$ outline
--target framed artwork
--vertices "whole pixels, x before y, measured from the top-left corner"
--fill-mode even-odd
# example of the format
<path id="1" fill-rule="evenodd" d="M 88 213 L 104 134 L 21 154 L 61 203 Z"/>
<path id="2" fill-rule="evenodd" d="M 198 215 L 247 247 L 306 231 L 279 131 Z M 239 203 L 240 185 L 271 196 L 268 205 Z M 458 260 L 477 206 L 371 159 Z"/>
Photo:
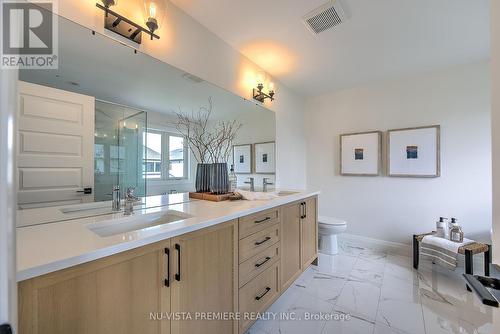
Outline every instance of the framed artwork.
<path id="1" fill-rule="evenodd" d="M 381 166 L 381 157 L 382 131 L 371 131 L 373 132 L 368 132 L 345 134 L 340 135 L 340 174 L 346 176 L 375 176 L 380 174 Z"/>
<path id="2" fill-rule="evenodd" d="M 387 138 L 388 143 L 387 158 L 389 176 L 398 177 L 440 177 L 440 125 L 431 126 L 401 129 L 389 130 Z"/>
<path id="3" fill-rule="evenodd" d="M 260 174 L 275 174 L 275 142 L 267 142 L 265 143 L 258 143 L 254 144 L 254 153 L 255 169 L 255 173 Z"/>
<path id="4" fill-rule="evenodd" d="M 233 145 L 233 161 L 234 169 L 235 173 L 240 174 L 248 174 L 252 173 L 252 144 L 246 144 L 244 145 Z"/>

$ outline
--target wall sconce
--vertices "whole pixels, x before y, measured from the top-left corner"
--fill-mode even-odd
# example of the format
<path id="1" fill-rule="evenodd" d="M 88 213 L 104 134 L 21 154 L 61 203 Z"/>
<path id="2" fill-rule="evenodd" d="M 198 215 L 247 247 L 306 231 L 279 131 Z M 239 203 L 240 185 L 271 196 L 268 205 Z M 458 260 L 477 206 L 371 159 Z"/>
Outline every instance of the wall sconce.
<path id="1" fill-rule="evenodd" d="M 266 98 L 269 98 L 272 102 L 274 99 L 275 91 L 274 84 L 273 82 L 269 82 L 268 86 L 269 90 L 267 94 L 263 92 L 265 79 L 265 73 L 261 72 L 259 72 L 257 76 L 257 88 L 253 88 L 253 98 L 258 101 L 262 103 L 264 102 Z"/>
<path id="2" fill-rule="evenodd" d="M 110 30 L 136 43 L 141 44 L 143 32 L 150 36 L 151 40 L 161 38 L 154 32 L 159 28 L 161 20 L 165 14 L 166 10 L 164 0 L 144 0 L 144 13 L 146 28 L 145 28 L 110 9 L 110 7 L 117 5 L 118 0 L 102 0 L 102 5 L 96 2 L 96 7 L 102 9 L 105 13 L 104 25 L 106 29 Z"/>

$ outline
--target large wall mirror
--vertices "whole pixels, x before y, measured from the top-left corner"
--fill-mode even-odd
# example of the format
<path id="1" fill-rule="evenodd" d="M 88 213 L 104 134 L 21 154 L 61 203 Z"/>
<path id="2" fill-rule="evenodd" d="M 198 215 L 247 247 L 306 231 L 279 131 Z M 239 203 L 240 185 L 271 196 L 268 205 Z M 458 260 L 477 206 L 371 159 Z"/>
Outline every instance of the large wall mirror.
<path id="1" fill-rule="evenodd" d="M 55 221 L 109 213 L 113 187 L 119 186 L 122 192 L 129 187 L 135 187 L 135 196 L 144 197 L 165 194 L 180 194 L 194 190 L 194 181 L 197 162 L 188 148 L 187 141 L 176 128 L 177 112 L 191 113 L 203 108 L 212 108 L 211 122 L 222 120 L 236 120 L 242 125 L 232 144 L 241 145 L 275 141 L 275 117 L 274 112 L 147 55 L 139 52 L 107 36 L 101 35 L 61 17 L 59 21 L 59 68 L 52 70 L 20 70 L 19 86 L 20 106 L 18 129 L 18 202 L 20 215 L 25 218 L 31 210 L 50 209 L 53 214 L 44 221 Z M 264 177 L 274 180 L 274 173 L 260 174 L 251 169 L 250 174 L 237 175 L 240 187 L 248 177 L 254 177 L 258 186 Z M 22 225 L 30 224 L 29 219 L 20 219 Z M 159 205 L 156 200 L 142 205 Z M 186 195 L 178 196 L 179 201 L 186 200 Z M 54 213 L 54 208 L 68 208 Z M 231 155 L 227 165 L 234 163 Z"/>

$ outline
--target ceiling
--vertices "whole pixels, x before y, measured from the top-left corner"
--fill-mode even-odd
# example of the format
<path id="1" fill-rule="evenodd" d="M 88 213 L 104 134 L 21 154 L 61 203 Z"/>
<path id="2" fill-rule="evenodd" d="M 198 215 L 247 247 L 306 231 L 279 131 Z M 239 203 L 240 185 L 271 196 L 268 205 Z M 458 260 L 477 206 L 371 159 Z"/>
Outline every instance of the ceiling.
<path id="1" fill-rule="evenodd" d="M 340 25 L 315 36 L 307 30 L 301 20 L 305 14 L 327 2 L 327 0 L 260 0 L 246 1 L 224 0 L 171 0 L 173 3 L 290 88 L 305 96 L 311 96 L 381 80 L 467 63 L 489 59 L 489 0 L 340 0 L 351 19 Z"/>

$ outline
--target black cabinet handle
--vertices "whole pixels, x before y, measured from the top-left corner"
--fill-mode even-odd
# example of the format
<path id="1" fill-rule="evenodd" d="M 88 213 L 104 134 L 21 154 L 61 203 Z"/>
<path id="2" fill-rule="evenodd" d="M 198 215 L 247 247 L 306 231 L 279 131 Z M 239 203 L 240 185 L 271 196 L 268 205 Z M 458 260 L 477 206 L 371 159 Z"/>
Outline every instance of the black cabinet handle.
<path id="1" fill-rule="evenodd" d="M 271 217 L 266 217 L 266 218 L 259 220 L 254 221 L 255 225 L 256 224 L 262 223 L 271 219 Z"/>
<path id="2" fill-rule="evenodd" d="M 306 202 L 302 203 L 304 204 L 304 218 L 303 216 L 304 219 L 307 218 L 307 203 Z"/>
<path id="3" fill-rule="evenodd" d="M 264 260 L 260 263 L 255 264 L 255 268 L 256 266 L 257 268 L 261 266 L 267 262 L 272 258 L 270 257 L 266 257 L 265 260 Z"/>
<path id="4" fill-rule="evenodd" d="M 304 219 L 304 202 L 301 202 L 300 205 L 300 219 Z"/>
<path id="5" fill-rule="evenodd" d="M 175 275 L 175 279 L 178 281 L 180 281 L 181 275 L 181 249 L 180 244 L 175 244 L 175 248 L 177 251 L 177 263 L 178 261 L 177 268 L 177 272 Z"/>
<path id="6" fill-rule="evenodd" d="M 259 300 L 265 296 L 271 289 L 270 287 L 266 287 L 265 292 L 263 292 L 260 296 L 256 296 L 255 299 L 256 300 L 258 301 Z"/>
<path id="7" fill-rule="evenodd" d="M 8 324 L 2 324 L 0 327 L 0 334 L 13 334 L 13 331 L 10 325 Z"/>
<path id="8" fill-rule="evenodd" d="M 263 240 L 259 242 L 255 242 L 255 245 L 258 246 L 270 240 L 272 238 L 268 236 L 269 237 L 267 237 Z"/>
<path id="9" fill-rule="evenodd" d="M 170 286 L 170 252 L 169 248 L 165 248 L 165 252 L 167 259 L 167 276 L 164 281 L 165 286 L 168 287 Z"/>

